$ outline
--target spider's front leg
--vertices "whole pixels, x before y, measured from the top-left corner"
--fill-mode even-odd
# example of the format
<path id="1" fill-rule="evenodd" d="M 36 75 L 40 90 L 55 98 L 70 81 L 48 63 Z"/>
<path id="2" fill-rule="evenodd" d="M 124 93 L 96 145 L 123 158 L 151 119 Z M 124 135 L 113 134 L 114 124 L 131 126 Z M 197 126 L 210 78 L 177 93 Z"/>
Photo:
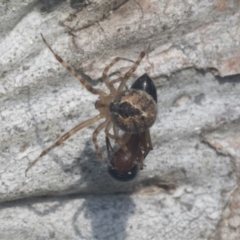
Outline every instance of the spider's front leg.
<path id="1" fill-rule="evenodd" d="M 123 90 L 124 86 L 126 86 L 126 82 L 137 68 L 141 61 L 145 55 L 145 53 L 143 52 L 141 52 L 138 59 L 135 62 L 129 59 L 125 58 L 117 57 L 107 66 L 105 68 L 103 72 L 102 77 L 106 85 L 113 94 L 115 94 L 118 92 Z M 124 77 L 121 77 L 111 81 L 110 80 L 107 73 L 108 73 L 109 69 L 119 61 L 121 60 L 135 63 L 133 65 L 128 72 L 124 74 Z M 121 81 L 122 82 L 120 86 L 122 87 L 117 90 L 115 89 L 114 84 Z"/>
<path id="2" fill-rule="evenodd" d="M 93 94 L 98 94 L 96 95 L 104 96 L 105 94 L 105 92 L 100 89 L 94 88 L 84 79 L 69 65 L 57 54 L 54 51 L 43 36 L 41 33 L 41 36 L 43 41 L 52 53 L 58 62 L 72 75 L 79 80 L 82 85 L 90 92 Z"/>
<path id="3" fill-rule="evenodd" d="M 122 78 L 122 80 L 118 88 L 118 93 L 122 91 L 123 91 L 124 87 L 125 86 L 127 81 L 136 70 L 138 66 L 144 57 L 145 56 L 145 52 L 141 52 L 138 58 L 131 68 L 130 69 L 130 70 L 126 72 Z"/>
<path id="4" fill-rule="evenodd" d="M 117 57 L 112 60 L 112 61 L 109 65 L 105 67 L 103 72 L 102 77 L 106 85 L 109 89 L 112 92 L 110 93 L 116 94 L 117 92 L 117 91 L 112 83 L 112 80 L 111 83 L 108 75 L 108 73 L 109 69 L 119 61 L 122 60 L 124 61 L 135 62 L 131 60 L 126 58 Z M 121 79 L 115 79 L 117 80 L 113 80 L 117 82 Z"/>

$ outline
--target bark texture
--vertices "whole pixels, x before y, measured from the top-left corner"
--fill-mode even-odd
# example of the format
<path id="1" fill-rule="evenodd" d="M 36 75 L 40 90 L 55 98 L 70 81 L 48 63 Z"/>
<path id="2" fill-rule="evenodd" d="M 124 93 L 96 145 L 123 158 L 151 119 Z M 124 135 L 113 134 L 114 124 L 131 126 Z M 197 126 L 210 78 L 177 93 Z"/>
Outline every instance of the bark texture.
<path id="1" fill-rule="evenodd" d="M 0 225 L 1 239 L 112 239 L 213 240 L 238 240 L 240 235 L 240 192 L 239 188 L 240 156 L 240 46 L 240 2 L 236 0 L 128 0 L 97 0 L 67 1 L 5 0 L 0 2 L 0 189 Z M 153 78 L 158 91 L 158 117 L 150 132 L 154 148 L 145 160 L 145 167 L 136 180 L 128 183 L 117 183 L 108 175 L 106 165 L 98 159 L 92 141 L 92 134 L 97 124 L 83 130 L 44 157 L 25 175 L 27 165 L 60 136 L 84 120 L 98 114 L 93 105 L 98 98 L 90 93 L 58 63 L 41 39 L 41 32 L 56 52 L 69 63 L 94 86 L 107 90 L 101 80 L 103 69 L 117 56 L 135 60 L 143 50 L 148 52 L 129 83 L 146 72 Z M 112 79 L 125 72 L 132 63 L 120 62 L 110 70 Z M 99 135 L 99 141 L 102 151 L 106 153 L 104 133 Z"/>

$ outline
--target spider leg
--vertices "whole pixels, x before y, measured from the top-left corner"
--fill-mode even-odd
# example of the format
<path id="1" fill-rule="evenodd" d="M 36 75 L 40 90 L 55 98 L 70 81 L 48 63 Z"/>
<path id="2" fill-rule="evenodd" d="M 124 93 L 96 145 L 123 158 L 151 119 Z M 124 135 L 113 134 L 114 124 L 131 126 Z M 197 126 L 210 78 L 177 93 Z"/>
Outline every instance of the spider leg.
<path id="1" fill-rule="evenodd" d="M 113 126 L 113 132 L 115 136 L 119 136 L 119 128 L 114 125 Z"/>
<path id="2" fill-rule="evenodd" d="M 108 157 L 112 156 L 110 154 L 110 149 L 113 154 L 114 152 L 114 150 L 109 139 L 110 138 L 106 136 L 106 138 L 105 136 L 107 150 L 108 156 Z"/>
<path id="3" fill-rule="evenodd" d="M 106 136 L 105 139 L 106 137 L 106 144 L 108 156 L 108 159 L 112 158 L 110 157 L 113 156 L 114 152 L 115 152 L 111 144 L 109 137 Z M 114 124 L 113 126 L 113 131 L 115 136 L 118 135 L 118 129 Z M 111 155 L 110 153 L 110 149 L 112 153 Z"/>
<path id="4" fill-rule="evenodd" d="M 109 132 L 112 126 L 114 126 L 112 122 L 110 121 L 109 121 L 105 129 L 105 132 L 106 136 L 117 141 L 117 139 L 120 139 L 120 137 L 118 133 L 117 126 L 114 130 L 114 134 L 112 134 Z"/>
<path id="5" fill-rule="evenodd" d="M 134 64 L 129 71 L 126 72 L 122 78 L 123 80 L 122 79 L 121 83 L 118 88 L 118 92 L 124 91 L 123 90 L 123 89 L 127 81 L 137 68 L 141 61 L 145 55 L 145 52 L 141 52 L 138 58 Z"/>
<path id="6" fill-rule="evenodd" d="M 111 84 L 110 80 L 107 73 L 108 73 L 109 69 L 119 61 L 121 60 L 126 61 L 135 62 L 131 60 L 126 58 L 117 57 L 107 66 L 106 66 L 103 72 L 102 77 L 106 85 L 109 89 L 111 92 L 115 93 L 117 92 L 113 85 L 114 84 Z"/>
<path id="7" fill-rule="evenodd" d="M 115 83 L 120 82 L 123 80 L 123 77 L 118 77 L 120 78 L 115 79 L 110 82 L 110 86 L 114 85 Z M 125 85 L 125 89 L 129 89 L 127 85 Z"/>
<path id="8" fill-rule="evenodd" d="M 94 94 L 95 94 L 102 95 L 100 96 L 106 95 L 105 92 L 100 89 L 94 88 L 89 84 L 69 65 L 58 55 L 56 54 L 48 43 L 45 39 L 41 33 L 41 35 L 42 39 L 46 45 L 52 53 L 58 62 L 60 62 L 73 76 L 77 78 L 84 87 L 90 92 Z"/>
<path id="9" fill-rule="evenodd" d="M 114 84 L 118 82 L 121 82 L 120 86 L 119 84 L 118 92 L 119 92 L 123 91 L 124 85 L 127 89 L 126 83 L 129 78 L 137 68 L 145 54 L 146 53 L 142 52 L 141 53 L 139 56 L 139 57 L 132 67 L 124 76 L 125 77 L 120 77 L 109 82 L 109 79 L 106 73 L 105 72 L 105 76 L 103 71 L 103 77 L 106 84 L 111 91 L 115 91 L 113 92 L 116 93 L 116 91 L 114 87 Z M 110 66 L 107 66 L 104 71 L 109 67 Z M 123 60 L 129 60 L 124 58 L 123 58 Z M 118 60 L 120 58 L 116 58 L 115 61 L 116 59 Z M 120 59 L 122 59 L 121 57 Z M 129 61 L 131 61 L 130 59 Z"/>
<path id="10" fill-rule="evenodd" d="M 111 156 L 110 151 L 110 149 L 113 154 L 112 154 L 113 156 L 114 152 L 116 152 L 113 148 L 111 144 L 110 140 L 108 136 L 106 136 L 106 143 L 108 155 L 109 158 Z M 127 133 L 126 133 L 122 136 L 121 140 L 122 140 L 125 145 L 131 136 L 131 134 Z M 118 136 L 116 132 L 114 130 L 114 136 Z M 113 128 L 115 127 L 114 125 Z"/>
<path id="11" fill-rule="evenodd" d="M 103 157 L 99 147 L 97 143 L 97 136 L 102 129 L 108 124 L 108 121 L 105 121 L 99 125 L 94 131 L 93 133 L 93 137 L 92 140 L 95 146 L 96 151 L 99 158 L 102 159 L 103 159 Z"/>
<path id="12" fill-rule="evenodd" d="M 28 171 L 32 166 L 36 164 L 36 163 L 40 158 L 44 156 L 53 149 L 61 144 L 70 137 L 77 132 L 82 129 L 90 125 L 91 125 L 100 119 L 101 119 L 101 116 L 99 115 L 96 116 L 83 122 L 79 124 L 69 131 L 62 136 L 53 144 L 49 147 L 43 151 L 42 152 L 33 162 L 31 162 L 27 169 L 25 171 L 25 175 L 26 175 Z"/>
<path id="13" fill-rule="evenodd" d="M 121 148 L 122 148 L 124 152 L 125 152 L 128 157 L 131 157 L 131 154 L 126 145 L 124 141 L 122 140 L 117 131 L 114 131 L 114 134 L 112 134 L 109 132 L 112 126 L 113 125 L 111 121 L 109 121 L 105 129 L 105 132 L 106 136 L 110 138 L 115 140 L 120 147 Z"/>
<path id="14" fill-rule="evenodd" d="M 124 78 L 120 77 L 116 79 L 115 79 L 110 82 L 110 87 L 115 87 L 113 85 L 118 82 L 122 81 L 122 79 Z M 127 89 L 127 86 L 126 87 Z"/>

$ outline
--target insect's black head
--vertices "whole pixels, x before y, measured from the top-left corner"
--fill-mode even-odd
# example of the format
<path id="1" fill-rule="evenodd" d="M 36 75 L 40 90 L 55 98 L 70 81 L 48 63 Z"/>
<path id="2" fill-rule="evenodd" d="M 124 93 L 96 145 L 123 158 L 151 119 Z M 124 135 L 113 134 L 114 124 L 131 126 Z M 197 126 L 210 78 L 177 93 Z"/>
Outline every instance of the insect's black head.
<path id="1" fill-rule="evenodd" d="M 157 93 L 156 88 L 152 79 L 146 73 L 140 77 L 132 84 L 131 89 L 138 89 L 147 92 L 155 101 L 157 104 Z"/>
<path id="2" fill-rule="evenodd" d="M 118 181 L 125 182 L 127 182 L 131 181 L 137 176 L 139 169 L 138 165 L 134 165 L 132 169 L 128 171 L 124 172 L 117 171 L 117 170 L 111 167 L 108 167 L 108 172 L 110 176 L 114 179 Z"/>

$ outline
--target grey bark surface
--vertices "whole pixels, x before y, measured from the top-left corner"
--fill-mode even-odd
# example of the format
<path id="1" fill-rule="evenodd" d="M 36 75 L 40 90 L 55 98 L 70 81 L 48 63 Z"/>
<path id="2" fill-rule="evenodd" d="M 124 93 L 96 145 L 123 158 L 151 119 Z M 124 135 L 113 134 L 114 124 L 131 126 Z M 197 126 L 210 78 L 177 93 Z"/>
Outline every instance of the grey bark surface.
<path id="1" fill-rule="evenodd" d="M 0 239 L 104 239 L 223 240 L 238 240 L 240 235 L 240 197 L 239 183 L 240 161 L 240 49 L 240 2 L 236 0 L 182 0 L 138 0 L 32 1 L 0 1 L 0 181 Z M 78 133 L 44 157 L 25 175 L 27 165 L 60 136 L 81 122 L 97 114 L 94 104 L 97 98 L 89 92 L 58 63 L 41 39 L 41 32 L 59 56 L 69 63 L 93 85 L 106 90 L 101 78 L 104 67 L 117 56 L 135 60 L 143 49 L 148 53 L 129 82 L 129 86 L 137 77 L 146 72 L 153 78 L 158 91 L 158 118 L 151 130 L 152 141 L 154 148 L 144 161 L 145 167 L 134 181 L 127 183 L 116 182 L 108 175 L 106 165 L 98 159 L 92 141 L 92 134 L 97 124 Z M 111 77 L 117 77 L 129 68 L 129 62 L 119 62 L 111 71 Z M 102 151 L 106 154 L 104 133 L 98 137 Z"/>

